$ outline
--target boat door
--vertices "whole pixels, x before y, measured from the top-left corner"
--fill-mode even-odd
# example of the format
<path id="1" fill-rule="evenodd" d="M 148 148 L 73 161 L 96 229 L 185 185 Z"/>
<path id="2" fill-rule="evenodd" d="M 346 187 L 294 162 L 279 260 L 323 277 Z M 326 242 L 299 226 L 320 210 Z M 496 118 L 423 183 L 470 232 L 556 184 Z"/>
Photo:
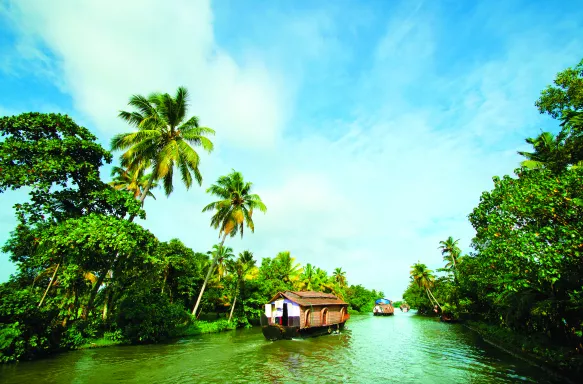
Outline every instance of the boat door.
<path id="1" fill-rule="evenodd" d="M 282 324 L 284 326 L 288 326 L 288 313 L 289 315 L 288 307 L 288 303 L 284 303 L 283 306 Z"/>

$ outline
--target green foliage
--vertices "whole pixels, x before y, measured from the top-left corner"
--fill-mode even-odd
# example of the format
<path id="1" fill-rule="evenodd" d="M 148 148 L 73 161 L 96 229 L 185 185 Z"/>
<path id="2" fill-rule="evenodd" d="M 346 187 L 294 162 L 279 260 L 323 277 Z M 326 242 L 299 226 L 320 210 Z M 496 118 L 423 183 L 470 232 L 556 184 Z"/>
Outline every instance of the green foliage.
<path id="1" fill-rule="evenodd" d="M 238 327 L 238 322 L 229 322 L 228 320 L 206 321 L 199 321 L 197 320 L 192 323 L 180 331 L 180 336 L 193 336 L 202 334 L 224 332 L 224 331 L 233 330 Z"/>
<path id="2" fill-rule="evenodd" d="M 535 104 L 541 113 L 545 113 L 550 115 L 554 118 L 560 118 L 564 117 L 566 112 L 571 111 L 583 110 L 583 60 L 573 68 L 568 68 L 563 71 L 558 73 L 554 81 L 554 85 L 548 87 L 542 91 L 541 96 Z"/>
<path id="3" fill-rule="evenodd" d="M 54 309 L 39 309 L 36 304 L 36 300 L 28 289 L 19 289 L 13 284 L 5 283 L 0 285 L 0 362 L 6 362 L 23 359 L 28 359 L 46 354 L 59 348 L 60 328 L 53 323 L 57 314 Z"/>
<path id="4" fill-rule="evenodd" d="M 171 304 L 166 296 L 162 296 L 158 293 L 143 288 L 143 290 L 127 292 L 125 296 L 121 301 L 119 311 L 116 319 L 116 323 L 125 339 L 132 343 L 146 343 L 163 341 L 174 336 L 177 326 L 187 323 L 190 319 L 188 314 L 181 305 Z"/>
<path id="5" fill-rule="evenodd" d="M 364 313 L 372 312 L 374 305 L 375 300 L 385 297 L 381 291 L 378 292 L 374 290 L 369 290 L 365 288 L 361 285 L 351 285 L 347 290 L 346 295 L 347 293 L 346 301 L 348 302 L 351 309 L 357 312 Z"/>
<path id="6" fill-rule="evenodd" d="M 82 189 L 92 183 L 100 183 L 98 168 L 105 162 L 111 162 L 111 155 L 95 142 L 96 137 L 86 129 L 75 124 L 72 119 L 65 115 L 55 114 L 25 113 L 20 115 L 0 118 L 0 133 L 3 139 L 0 143 L 0 193 L 7 188 L 15 189 L 26 186 L 33 186 L 38 189 L 46 189 L 53 185 L 66 186 L 71 180 Z"/>
<path id="7" fill-rule="evenodd" d="M 221 199 L 210 204 L 203 208 L 203 212 L 209 211 L 213 211 L 214 213 L 211 219 L 211 226 L 216 229 L 219 229 L 219 236 L 224 235 L 229 235 L 233 237 L 238 233 L 243 236 L 245 225 L 254 233 L 254 224 L 252 216 L 254 210 L 258 210 L 265 213 L 267 209 L 258 194 L 251 194 L 252 182 L 245 182 L 241 173 L 233 170 L 230 174 L 219 178 L 216 183 L 211 185 L 206 192 Z"/>
<path id="8" fill-rule="evenodd" d="M 122 166 L 132 170 L 142 169 L 151 164 L 152 171 L 150 181 L 161 180 L 167 196 L 173 191 L 173 177 L 175 164 L 186 187 L 191 188 L 193 175 L 200 186 L 202 182 L 202 176 L 199 169 L 200 157 L 192 146 L 200 146 L 208 152 L 213 151 L 213 145 L 207 136 L 214 135 L 215 131 L 210 128 L 200 126 L 198 117 L 186 118 L 188 103 L 188 93 L 185 87 L 179 87 L 174 97 L 166 93 L 153 93 L 147 97 L 135 95 L 130 98 L 129 104 L 136 110 L 132 112 L 122 111 L 118 115 L 124 120 L 139 129 L 135 132 L 119 134 L 112 139 L 111 144 L 113 150 L 127 150 L 121 157 Z M 149 192 L 147 186 L 143 192 Z"/>
<path id="9" fill-rule="evenodd" d="M 574 202 L 583 192 L 583 169 L 572 169 L 555 176 L 550 170 L 517 171 L 517 180 L 506 176 L 501 179 L 494 177 L 495 189 L 482 195 L 480 204 L 469 217 L 477 233 L 472 243 L 477 252 L 476 262 L 482 267 L 476 270 L 478 287 L 484 294 L 479 298 L 489 306 L 490 317 L 494 317 L 494 312 L 502 312 L 501 322 L 515 328 L 533 331 L 551 332 L 558 337 L 565 337 L 565 323 L 575 331 L 580 330 L 583 316 L 582 302 L 573 300 L 575 292 L 581 289 L 583 272 L 583 208 Z"/>

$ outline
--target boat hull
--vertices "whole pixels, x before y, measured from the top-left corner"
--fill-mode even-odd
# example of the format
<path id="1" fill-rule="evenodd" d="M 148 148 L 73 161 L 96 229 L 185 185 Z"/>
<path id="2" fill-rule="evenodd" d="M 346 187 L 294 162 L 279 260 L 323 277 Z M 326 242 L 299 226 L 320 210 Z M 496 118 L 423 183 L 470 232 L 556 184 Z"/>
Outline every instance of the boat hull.
<path id="1" fill-rule="evenodd" d="M 394 314 L 393 312 L 389 313 L 377 312 L 372 314 L 375 316 L 393 316 Z"/>
<path id="2" fill-rule="evenodd" d="M 272 341 L 297 338 L 303 338 L 320 336 L 343 330 L 345 323 L 340 323 L 338 324 L 334 324 L 323 326 L 312 327 L 306 328 L 302 328 L 295 326 L 267 325 L 262 327 L 262 332 L 266 339 Z"/>

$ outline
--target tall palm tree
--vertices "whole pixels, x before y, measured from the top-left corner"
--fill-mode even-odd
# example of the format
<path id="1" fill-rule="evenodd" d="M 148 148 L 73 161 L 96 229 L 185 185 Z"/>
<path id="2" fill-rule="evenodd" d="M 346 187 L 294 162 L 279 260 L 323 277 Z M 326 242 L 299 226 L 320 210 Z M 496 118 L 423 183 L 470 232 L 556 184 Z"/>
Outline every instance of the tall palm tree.
<path id="1" fill-rule="evenodd" d="M 132 112 L 120 111 L 119 117 L 137 128 L 135 132 L 119 134 L 113 137 L 111 141 L 112 150 L 127 150 L 121 157 L 121 165 L 132 170 L 143 168 L 147 164 L 151 164 L 151 172 L 150 177 L 139 197 L 142 204 L 155 180 L 163 180 L 163 184 L 166 195 L 170 195 L 173 190 L 173 179 L 174 165 L 178 168 L 184 184 L 188 189 L 192 185 L 193 177 L 201 186 L 202 178 L 199 168 L 200 158 L 193 146 L 200 146 L 210 153 L 213 149 L 213 145 L 207 136 L 214 135 L 215 131 L 209 127 L 200 127 L 198 117 L 186 118 L 188 103 L 188 93 L 185 87 L 179 87 L 174 97 L 167 93 L 153 93 L 146 97 L 139 95 L 135 95 L 130 98 L 129 104 L 136 110 Z"/>
<path id="2" fill-rule="evenodd" d="M 431 287 L 433 286 L 435 278 L 434 277 L 431 270 L 428 269 L 426 265 L 418 262 L 412 266 L 410 273 L 414 280 L 420 288 L 425 289 L 427 295 L 431 303 L 435 302 L 439 307 L 441 310 L 442 308 L 431 292 Z"/>
<path id="3" fill-rule="evenodd" d="M 333 273 L 333 277 L 335 281 L 341 288 L 346 287 L 347 284 L 346 273 L 345 271 L 342 271 L 342 268 L 335 268 L 334 272 Z"/>
<path id="4" fill-rule="evenodd" d="M 267 209 L 258 194 L 251 194 L 252 182 L 245 182 L 241 173 L 233 170 L 229 175 L 219 177 L 216 184 L 212 184 L 207 190 L 207 192 L 221 199 L 214 202 L 203 208 L 203 212 L 210 211 L 214 211 L 211 221 L 211 226 L 215 229 L 219 229 L 219 238 L 222 236 L 220 247 L 224 244 L 227 235 L 234 237 L 238 232 L 243 238 L 244 228 L 246 226 L 254 233 L 253 211 L 257 209 L 265 213 Z M 216 258 L 213 261 L 204 282 L 192 312 L 195 316 L 203 294 L 213 269 L 216 264 Z"/>
<path id="5" fill-rule="evenodd" d="M 458 246 L 459 239 L 455 240 L 450 236 L 444 241 L 439 241 L 440 246 L 438 247 L 441 251 L 443 258 L 447 263 L 445 268 L 452 268 L 455 270 L 457 266 L 457 261 L 461 253 L 461 249 Z"/>
<path id="6" fill-rule="evenodd" d="M 139 199 L 148 184 L 151 174 L 144 175 L 145 169 L 142 167 L 134 169 L 126 169 L 116 166 L 112 168 L 111 176 L 114 178 L 109 184 L 116 190 L 128 190 L 133 194 L 134 198 Z M 150 191 L 158 186 L 155 180 L 151 185 L 146 195 L 155 199 L 155 195 Z"/>
<path id="7" fill-rule="evenodd" d="M 230 264 L 230 270 L 234 273 L 236 281 L 235 288 L 234 298 L 229 317 L 229 322 L 231 321 L 236 303 L 238 294 L 245 278 L 247 274 L 255 265 L 255 261 L 252 252 L 247 250 L 240 253 L 238 259 Z"/>

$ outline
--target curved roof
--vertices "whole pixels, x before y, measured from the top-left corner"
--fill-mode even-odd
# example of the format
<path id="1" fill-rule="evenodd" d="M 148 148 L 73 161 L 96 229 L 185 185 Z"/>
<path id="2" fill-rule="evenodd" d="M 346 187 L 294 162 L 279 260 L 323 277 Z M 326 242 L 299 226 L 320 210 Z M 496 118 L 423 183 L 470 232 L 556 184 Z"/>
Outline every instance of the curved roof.
<path id="1" fill-rule="evenodd" d="M 284 292 L 279 292 L 269 301 L 272 302 L 282 297 L 285 298 L 302 306 L 319 305 L 347 305 L 349 304 L 340 299 L 336 296 L 330 293 L 326 293 L 313 291 L 286 291 Z"/>
<path id="2" fill-rule="evenodd" d="M 383 298 L 381 299 L 377 299 L 375 302 L 375 304 L 391 304 L 391 301 L 389 299 L 385 299 Z"/>

